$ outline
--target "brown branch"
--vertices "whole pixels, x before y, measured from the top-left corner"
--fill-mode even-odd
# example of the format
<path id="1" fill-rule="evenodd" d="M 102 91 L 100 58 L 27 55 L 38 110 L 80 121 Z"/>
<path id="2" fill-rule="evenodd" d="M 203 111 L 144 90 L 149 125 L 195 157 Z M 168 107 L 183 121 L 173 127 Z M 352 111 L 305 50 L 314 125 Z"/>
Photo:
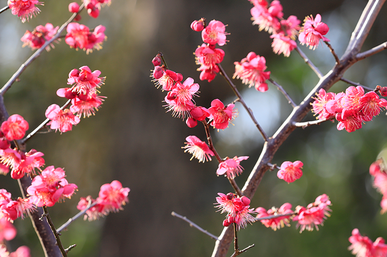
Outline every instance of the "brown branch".
<path id="1" fill-rule="evenodd" d="M 367 87 L 357 82 L 354 82 L 344 78 L 341 78 L 340 80 L 346 83 L 357 87 L 358 86 L 360 86 L 364 88 L 365 90 L 370 91 L 374 91 L 374 89 Z"/>
<path id="2" fill-rule="evenodd" d="M 330 43 L 326 41 L 323 42 L 327 45 L 335 59 L 337 65 L 338 63 L 339 65 L 340 60 L 339 62 L 339 59 Z"/>
<path id="3" fill-rule="evenodd" d="M 66 257 L 67 255 L 67 254 L 61 242 L 59 235 L 56 230 L 54 225 L 47 210 L 47 207 L 44 206 L 43 209 L 43 214 L 41 218 L 45 217 L 47 221 L 50 226 L 51 230 L 53 233 L 56 239 L 56 243 L 60 250 L 63 256 Z"/>
<path id="4" fill-rule="evenodd" d="M 335 83 L 341 79 L 346 70 L 359 60 L 356 57 L 377 15 L 385 0 L 369 0 L 369 1 L 353 33 L 346 51 L 340 60 L 340 63 L 335 65 L 325 76 L 321 77 L 317 84 L 304 99 L 298 107 L 294 108 L 292 112 L 279 128 L 275 134 L 265 143 L 262 151 L 242 190 L 243 194 L 248 198 L 252 199 L 264 175 L 269 168 L 268 164 L 273 158 L 275 153 L 291 133 L 296 129 L 295 122 L 300 122 L 309 112 L 311 108 L 312 97 L 321 89 L 329 90 Z M 233 237 L 231 229 L 225 228 L 215 245 L 212 257 L 224 257 L 226 254 Z"/>

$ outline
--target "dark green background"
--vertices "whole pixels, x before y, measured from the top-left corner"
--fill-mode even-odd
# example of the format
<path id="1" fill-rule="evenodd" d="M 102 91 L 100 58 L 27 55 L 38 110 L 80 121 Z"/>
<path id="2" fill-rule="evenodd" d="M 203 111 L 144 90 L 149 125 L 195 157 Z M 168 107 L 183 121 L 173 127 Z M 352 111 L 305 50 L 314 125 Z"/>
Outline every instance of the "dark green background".
<path id="1" fill-rule="evenodd" d="M 56 225 L 60 225 L 77 212 L 76 205 L 80 196 L 97 196 L 100 185 L 117 179 L 132 190 L 129 194 L 130 203 L 120 212 L 93 222 L 77 220 L 62 235 L 64 245 L 78 244 L 68 256 L 210 256 L 215 242 L 170 214 L 174 211 L 187 217 L 215 235 L 220 233 L 224 216 L 216 212 L 213 206 L 218 192 L 226 193 L 232 190 L 225 178 L 215 176 L 216 162 L 199 164 L 181 149 L 187 135 L 194 135 L 205 139 L 202 127 L 190 129 L 181 120 L 172 118 L 162 107 L 165 93 L 155 89 L 149 76 L 152 68 L 151 60 L 158 51 L 163 53 L 171 69 L 193 78 L 200 84 L 200 97 L 195 100 L 200 105 L 209 106 L 212 99 L 218 98 L 231 103 L 232 92 L 220 75 L 212 83 L 200 82 L 193 53 L 201 41 L 200 34 L 188 29 L 192 20 L 204 17 L 208 20 L 217 19 L 227 24 L 228 42 L 222 49 L 227 53 L 222 64 L 229 76 L 233 74 L 233 62 L 242 60 L 251 50 L 265 57 L 273 78 L 283 86 L 298 104 L 318 80 L 295 51 L 289 58 L 273 54 L 268 34 L 251 25 L 250 4 L 247 0 L 182 1 L 176 0 L 112 0 L 111 6 L 102 8 L 99 19 L 93 19 L 82 13 L 81 23 L 93 27 L 101 24 L 105 26 L 107 38 L 101 50 L 88 55 L 84 52 L 70 49 L 63 40 L 48 53 L 44 52 L 22 75 L 5 96 L 6 105 L 10 114 L 18 113 L 24 117 L 33 128 L 43 121 L 46 108 L 53 103 L 61 104 L 65 101 L 54 94 L 58 88 L 65 87 L 69 71 L 85 65 L 107 77 L 100 94 L 108 97 L 95 117 L 84 119 L 69 133 L 39 134 L 28 143 L 28 147 L 45 153 L 46 164 L 65 168 L 70 183 L 76 183 L 80 188 L 72 199 L 48 209 Z M 277 179 L 275 172 L 266 174 L 251 205 L 269 208 L 289 201 L 294 206 L 307 204 L 324 192 L 331 197 L 333 214 L 318 231 L 299 233 L 295 226 L 274 232 L 260 224 L 249 226 L 239 233 L 240 247 L 256 244 L 243 256 L 350 256 L 348 238 L 355 227 L 374 240 L 379 236 L 387 238 L 387 218 L 379 213 L 381 196 L 373 187 L 367 169 L 386 144 L 386 116 L 382 114 L 353 134 L 336 130 L 336 122 L 294 131 L 272 161 L 279 164 L 286 160 L 304 162 L 304 177 L 290 185 Z M 69 16 L 67 9 L 68 1 L 47 1 L 37 17 L 24 24 L 8 11 L 0 15 L 0 81 L 3 85 L 31 53 L 30 49 L 22 47 L 21 37 L 26 30 L 47 22 L 60 26 Z M 343 53 L 351 33 L 366 3 L 360 0 L 334 1 L 283 0 L 284 17 L 294 14 L 301 20 L 308 15 L 320 13 L 331 29 L 327 35 L 339 56 Z M 241 187 L 259 155 L 262 145 L 258 131 L 251 130 L 251 122 L 245 119 L 242 107 L 237 104 L 240 114 L 228 131 L 212 132 L 217 148 L 222 156 L 249 155 L 250 159 L 241 163 L 246 171 L 235 180 Z M 261 93 L 236 82 L 257 117 L 271 135 L 290 112 L 291 108 L 273 86 L 269 84 L 269 92 Z M 355 65 L 346 73 L 345 77 L 372 87 L 386 84 L 386 53 L 382 52 Z M 34 256 L 41 256 L 38 243 L 28 219 L 15 221 L 18 231 L 17 238 L 9 243 L 13 249 L 24 244 L 31 248 Z M 321 45 L 313 52 L 304 46 L 300 47 L 324 73 L 335 63 L 326 46 Z M 365 44 L 363 51 L 386 41 L 386 8 L 384 8 Z M 0 182 L 3 187 L 18 195 L 16 182 L 5 176 Z M 339 82 L 332 90 L 336 92 L 345 90 L 347 85 Z"/>

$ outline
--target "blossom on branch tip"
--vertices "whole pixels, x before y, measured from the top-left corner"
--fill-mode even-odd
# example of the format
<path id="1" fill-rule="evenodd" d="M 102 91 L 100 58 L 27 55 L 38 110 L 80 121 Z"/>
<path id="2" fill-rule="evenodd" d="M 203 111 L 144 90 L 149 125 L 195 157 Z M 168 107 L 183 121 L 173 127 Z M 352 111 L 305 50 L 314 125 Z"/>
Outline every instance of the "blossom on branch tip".
<path id="1" fill-rule="evenodd" d="M 249 85 L 249 87 L 253 86 L 259 91 L 264 92 L 268 90 L 268 86 L 265 81 L 270 78 L 270 71 L 263 71 L 267 68 L 266 66 L 266 62 L 265 58 L 255 54 L 254 52 L 250 52 L 247 57 L 242 59 L 241 62 L 234 62 L 235 68 L 235 72 L 233 78 L 241 79 L 243 84 Z"/>
<path id="2" fill-rule="evenodd" d="M 195 136 L 188 136 L 185 143 L 186 145 L 181 148 L 185 149 L 184 153 L 185 152 L 192 154 L 191 161 L 194 157 L 195 158 L 199 160 L 199 162 L 203 162 L 210 160 L 211 162 L 211 156 L 215 156 L 214 155 L 213 151 L 209 148 L 207 144 Z"/>
<path id="3" fill-rule="evenodd" d="M 203 31 L 205 23 L 204 19 L 203 18 L 199 20 L 194 20 L 191 24 L 190 26 L 192 30 L 197 31 L 195 32 L 199 32 Z"/>
<path id="4" fill-rule="evenodd" d="M 278 229 L 282 228 L 285 226 L 290 226 L 290 221 L 291 215 L 294 211 L 291 210 L 292 206 L 290 203 L 285 203 L 279 208 L 272 207 L 272 208 L 266 211 L 267 210 L 262 207 L 258 207 L 255 211 L 259 214 L 257 214 L 256 218 L 263 218 L 269 216 L 277 215 L 290 214 L 290 215 L 286 216 L 281 216 L 274 218 L 268 219 L 264 219 L 260 220 L 262 224 L 273 229 L 275 231 Z"/>
<path id="5" fill-rule="evenodd" d="M 25 133 L 29 128 L 29 125 L 27 121 L 25 121 L 23 117 L 17 114 L 13 114 L 15 115 L 12 115 L 5 121 L 1 124 L 1 131 L 2 131 L 4 135 L 9 141 L 22 139 L 24 137 Z"/>
<path id="6" fill-rule="evenodd" d="M 203 42 L 208 43 L 206 44 L 213 45 L 218 44 L 219 46 L 223 46 L 226 42 L 226 35 L 229 34 L 225 32 L 225 27 L 226 27 L 222 22 L 214 20 L 212 20 L 202 31 L 202 36 Z"/>
<path id="7" fill-rule="evenodd" d="M 216 99 L 211 102 L 211 106 L 208 110 L 210 113 L 210 117 L 208 118 L 212 119 L 211 124 L 214 128 L 219 129 L 224 129 L 228 127 L 229 123 L 236 115 L 236 110 L 233 109 L 235 105 L 234 104 L 230 104 L 225 107 L 223 103 L 218 99 Z"/>
<path id="8" fill-rule="evenodd" d="M 300 178 L 302 175 L 303 174 L 301 169 L 303 165 L 304 164 L 300 161 L 290 162 L 291 161 L 286 161 L 282 163 L 280 169 L 277 173 L 277 177 L 280 179 L 282 179 L 289 183 L 291 183 Z"/>
<path id="9" fill-rule="evenodd" d="M 27 191 L 30 196 L 31 201 L 37 206 L 40 207 L 45 206 L 49 207 L 53 206 L 57 202 L 62 200 L 65 198 L 71 198 L 74 192 L 78 187 L 74 184 L 69 184 L 65 177 L 65 171 L 60 168 L 54 168 L 54 166 L 49 166 L 42 171 L 41 174 L 33 178 L 31 185 L 27 189 Z"/>
<path id="10" fill-rule="evenodd" d="M 293 221 L 298 221 L 297 228 L 300 227 L 300 234 L 304 230 L 312 231 L 315 227 L 318 231 L 318 225 L 323 225 L 324 219 L 330 216 L 331 209 L 329 207 L 331 203 L 328 196 L 324 194 L 317 197 L 314 203 L 310 203 L 306 208 L 302 206 L 297 206 L 296 209 L 297 215 L 293 219 Z"/>
<path id="11" fill-rule="evenodd" d="M 228 178 L 233 179 L 238 175 L 242 173 L 243 169 L 243 168 L 240 164 L 241 161 L 246 160 L 250 157 L 246 156 L 243 156 L 239 157 L 235 156 L 234 158 L 230 159 L 228 157 L 223 161 L 219 163 L 218 168 L 216 173 L 219 177 L 219 175 L 224 175 Z"/>
<path id="12" fill-rule="evenodd" d="M 39 0 L 8 0 L 8 6 L 11 10 L 12 14 L 17 16 L 20 17 L 22 22 L 28 21 L 32 16 L 36 16 L 40 11 L 40 9 L 34 5 L 43 5 L 43 3 L 38 1 Z"/>
<path id="13" fill-rule="evenodd" d="M 37 26 L 31 33 L 28 29 L 20 40 L 24 43 L 23 46 L 29 46 L 33 50 L 41 48 L 45 43 L 55 36 L 56 33 L 59 28 L 59 26 L 54 27 L 51 23 L 46 23 L 45 27 L 41 25 Z M 51 44 L 46 47 L 47 52 L 48 51 L 50 50 L 50 45 L 53 49 L 54 48 L 54 44 Z"/>
<path id="14" fill-rule="evenodd" d="M 54 130 L 58 130 L 62 133 L 72 130 L 72 126 L 77 124 L 80 122 L 80 118 L 74 115 L 70 109 L 66 109 L 62 110 L 58 105 L 55 104 L 51 104 L 47 109 L 45 113 L 46 118 L 50 120 L 50 122 L 46 124 L 51 126 L 49 127 Z"/>
<path id="15" fill-rule="evenodd" d="M 121 183 L 117 180 L 113 180 L 110 184 L 108 183 L 101 186 L 98 198 L 94 200 L 90 195 L 85 198 L 82 196 L 76 208 L 81 211 L 86 209 L 89 205 L 96 204 L 87 210 L 84 218 L 89 220 L 89 221 L 98 219 L 100 216 L 104 216 L 113 211 L 114 212 L 122 210 L 122 206 L 128 203 L 128 194 L 130 191 L 129 187 L 123 188 Z"/>
<path id="16" fill-rule="evenodd" d="M 323 36 L 328 33 L 329 29 L 329 28 L 325 23 L 321 22 L 321 15 L 317 14 L 314 20 L 312 15 L 305 18 L 303 26 L 300 31 L 299 38 L 300 43 L 304 45 L 305 44 L 310 47 L 309 48 L 314 50 L 318 45 L 320 40 L 321 39 L 326 42 L 330 42 L 328 41 L 330 40 Z"/>

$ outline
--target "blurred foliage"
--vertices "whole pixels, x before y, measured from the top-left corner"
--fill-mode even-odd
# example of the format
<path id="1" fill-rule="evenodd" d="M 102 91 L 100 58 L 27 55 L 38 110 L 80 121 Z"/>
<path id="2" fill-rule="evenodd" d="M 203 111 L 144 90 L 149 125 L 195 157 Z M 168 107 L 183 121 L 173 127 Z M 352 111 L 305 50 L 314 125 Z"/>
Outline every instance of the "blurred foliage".
<path id="1" fill-rule="evenodd" d="M 195 135 L 205 139 L 201 126 L 190 130 L 180 119 L 173 119 L 162 107 L 165 93 L 155 89 L 149 76 L 152 68 L 151 59 L 159 50 L 163 53 L 171 69 L 193 78 L 202 86 L 198 105 L 209 106 L 213 98 L 234 100 L 231 90 L 220 76 L 210 83 L 200 81 L 192 53 L 201 42 L 200 34 L 189 30 L 190 21 L 203 17 L 220 20 L 227 24 L 228 42 L 222 49 L 227 53 L 222 64 L 228 74 L 233 75 L 233 61 L 239 61 L 252 51 L 265 56 L 273 78 L 285 88 L 296 102 L 300 102 L 318 80 L 295 52 L 288 59 L 272 53 L 268 34 L 251 25 L 250 12 L 251 4 L 246 0 L 181 1 L 177 0 L 112 0 L 112 5 L 102 8 L 99 19 L 92 19 L 83 13 L 81 23 L 93 27 L 101 24 L 105 26 L 107 38 L 101 50 L 88 55 L 83 52 L 70 49 L 63 40 L 47 53 L 43 53 L 22 75 L 5 96 L 6 105 L 10 114 L 19 113 L 28 120 L 32 129 L 44 120 L 44 110 L 52 103 L 63 104 L 63 100 L 56 96 L 55 90 L 66 86 L 68 71 L 86 65 L 93 70 L 99 69 L 107 79 L 100 93 L 108 97 L 95 117 L 86 118 L 69 133 L 39 134 L 28 143 L 28 148 L 34 148 L 45 153 L 46 164 L 65 168 L 69 182 L 79 185 L 79 191 L 72 199 L 48 209 L 57 227 L 77 213 L 76 206 L 80 196 L 97 196 L 100 185 L 117 179 L 132 190 L 129 195 L 130 202 L 123 211 L 94 222 L 77 220 L 62 235 L 64 245 L 78 244 L 68 256 L 210 256 L 215 242 L 169 214 L 174 211 L 187 217 L 215 235 L 220 234 L 223 215 L 214 211 L 213 204 L 218 192 L 228 193 L 231 189 L 227 180 L 215 175 L 216 162 L 199 164 L 181 150 L 186 136 Z M 274 163 L 280 164 L 285 160 L 303 160 L 304 177 L 293 184 L 278 180 L 274 171 L 266 173 L 251 205 L 269 208 L 289 201 L 294 206 L 307 204 L 323 193 L 329 195 L 333 204 L 332 215 L 318 231 L 299 233 L 295 226 L 274 232 L 259 224 L 249 226 L 238 234 L 241 248 L 254 243 L 255 247 L 242 256 L 350 256 L 348 238 L 355 227 L 373 240 L 380 236 L 386 238 L 387 218 L 379 214 L 381 197 L 372 186 L 368 168 L 386 144 L 385 115 L 381 114 L 357 132 L 337 131 L 335 122 L 296 130 L 275 155 Z M 0 57 L 0 81 L 3 85 L 31 53 L 31 49 L 23 48 L 20 39 L 25 30 L 47 22 L 60 26 L 69 16 L 67 9 L 68 2 L 52 2 L 45 2 L 40 15 L 23 24 L 9 12 L 0 15 L 0 43 L 3 47 Z M 307 15 L 320 13 L 331 29 L 327 36 L 338 54 L 342 54 L 366 2 L 361 0 L 335 1 L 282 0 L 285 17 L 294 14 L 301 20 Z M 238 105 L 240 114 L 229 131 L 213 132 L 217 148 L 222 156 L 249 155 L 250 159 L 242 163 L 246 171 L 235 180 L 242 186 L 261 151 L 262 139 Z M 236 81 L 260 122 L 272 134 L 292 109 L 273 86 L 264 94 L 248 89 Z M 386 53 L 382 52 L 355 65 L 346 73 L 345 77 L 371 87 L 385 84 Z M 27 245 L 33 250 L 33 256 L 41 256 L 40 247 L 29 221 L 16 220 L 19 235 L 10 244 L 15 249 L 20 245 Z M 386 40 L 386 7 L 383 8 L 364 46 L 364 51 Z M 305 47 L 301 48 L 323 72 L 327 72 L 335 63 L 326 46 L 321 45 L 313 52 Z M 0 180 L 1 186 L 18 195 L 17 185 L 7 176 Z M 331 91 L 344 91 L 347 85 L 339 82 Z M 308 115 L 307 120 L 315 119 Z"/>

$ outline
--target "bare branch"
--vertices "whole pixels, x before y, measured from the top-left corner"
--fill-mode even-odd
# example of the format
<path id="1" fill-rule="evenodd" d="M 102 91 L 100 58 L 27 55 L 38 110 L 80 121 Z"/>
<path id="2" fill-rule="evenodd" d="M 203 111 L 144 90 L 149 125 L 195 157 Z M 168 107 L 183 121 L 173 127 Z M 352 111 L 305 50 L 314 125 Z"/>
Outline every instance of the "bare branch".
<path id="1" fill-rule="evenodd" d="M 217 64 L 223 77 L 224 77 L 232 89 L 235 94 L 238 98 L 238 101 L 241 103 L 248 113 L 250 117 L 261 134 L 264 140 L 264 141 L 268 141 L 267 136 L 261 127 L 258 123 L 253 114 L 252 110 L 247 106 L 238 90 L 226 73 L 220 64 Z"/>
<path id="2" fill-rule="evenodd" d="M 0 10 L 0 14 L 4 12 L 9 9 L 9 6 L 6 6 L 1 9 Z"/>
<path id="3" fill-rule="evenodd" d="M 330 50 L 330 51 L 334 57 L 334 58 L 336 62 L 337 65 L 338 63 L 339 65 L 340 61 L 333 48 L 329 42 L 325 41 L 324 42 L 328 47 Z"/>
<path id="4" fill-rule="evenodd" d="M 277 87 L 277 88 L 285 97 L 292 106 L 293 108 L 297 106 L 286 91 L 283 88 L 283 87 L 273 80 L 271 79 L 269 79 L 270 82 Z"/>
<path id="5" fill-rule="evenodd" d="M 308 121 L 306 122 L 294 122 L 293 124 L 294 126 L 303 128 L 303 129 L 309 126 L 316 125 L 320 125 L 322 123 L 328 121 L 325 119 L 323 120 Z"/>
<path id="6" fill-rule="evenodd" d="M 171 215 L 175 217 L 179 218 L 187 222 L 190 226 L 195 228 L 202 232 L 203 233 L 209 236 L 213 239 L 215 240 L 219 240 L 218 237 L 217 237 L 214 235 L 205 230 L 191 221 L 184 216 L 182 216 L 174 212 L 172 212 Z"/>
<path id="7" fill-rule="evenodd" d="M 358 87 L 356 86 L 360 86 L 364 88 L 365 90 L 370 91 L 374 91 L 374 89 L 370 88 L 360 84 L 361 83 L 351 81 L 347 79 L 343 78 L 340 79 L 340 80 L 349 84 Z"/>
<path id="8" fill-rule="evenodd" d="M 56 231 L 59 233 L 66 228 L 74 221 L 85 214 L 88 210 L 98 204 L 95 201 L 92 205 L 90 200 L 89 203 L 87 207 L 83 210 L 71 218 L 59 228 Z"/>
<path id="9" fill-rule="evenodd" d="M 320 79 L 323 76 L 319 69 L 311 62 L 307 56 L 303 53 L 301 49 L 297 46 L 295 50 L 297 51 L 304 60 L 304 62 L 308 64 L 312 70 L 316 73 L 316 74 Z"/>
<path id="10" fill-rule="evenodd" d="M 356 57 L 359 60 L 361 60 L 371 56 L 380 52 L 386 49 L 387 49 L 387 42 L 385 42 L 371 49 L 361 53 L 357 54 Z"/>

